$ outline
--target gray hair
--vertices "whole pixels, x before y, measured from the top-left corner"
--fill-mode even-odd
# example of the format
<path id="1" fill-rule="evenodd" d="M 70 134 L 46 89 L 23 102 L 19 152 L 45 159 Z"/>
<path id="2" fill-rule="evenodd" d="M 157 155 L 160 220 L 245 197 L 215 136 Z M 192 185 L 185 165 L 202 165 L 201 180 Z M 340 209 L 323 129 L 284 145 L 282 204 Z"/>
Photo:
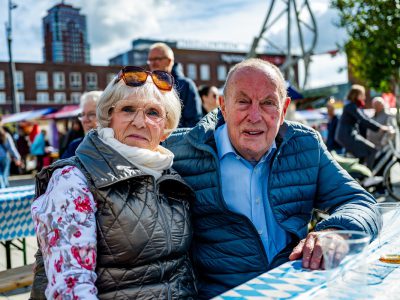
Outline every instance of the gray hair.
<path id="1" fill-rule="evenodd" d="M 157 42 L 157 43 L 152 44 L 149 49 L 149 51 L 150 51 L 157 48 L 158 49 L 162 49 L 165 53 L 167 57 L 173 61 L 174 59 L 174 54 L 172 49 L 165 43 L 161 42 Z"/>
<path id="2" fill-rule="evenodd" d="M 91 92 L 87 92 L 81 95 L 80 100 L 80 107 L 83 108 L 83 106 L 87 103 L 85 102 L 91 101 L 95 101 L 93 102 L 97 103 L 101 96 L 102 92 L 103 91 L 89 91 Z"/>
<path id="3" fill-rule="evenodd" d="M 100 129 L 101 128 L 109 127 L 111 117 L 110 114 L 112 107 L 116 105 L 119 101 L 131 96 L 141 99 L 150 99 L 154 98 L 159 101 L 164 107 L 167 113 L 166 132 L 171 132 L 177 128 L 181 114 L 181 103 L 176 91 L 173 89 L 168 92 L 160 91 L 153 83 L 148 81 L 142 86 L 134 87 L 127 86 L 122 79 L 115 84 L 115 80 L 112 80 L 105 89 L 97 103 L 97 117 Z"/>
<path id="4" fill-rule="evenodd" d="M 372 102 L 373 104 L 378 102 L 380 103 L 386 108 L 387 105 L 386 104 L 383 98 L 378 96 L 379 97 L 374 97 L 372 100 Z"/>
<path id="5" fill-rule="evenodd" d="M 273 64 L 261 59 L 255 58 L 251 58 L 243 61 L 237 64 L 231 68 L 227 76 L 226 82 L 223 90 L 224 98 L 227 99 L 228 92 L 230 87 L 230 83 L 231 79 L 236 72 L 241 69 L 248 68 L 252 68 L 260 70 L 266 73 L 267 77 L 269 72 L 273 72 L 275 76 L 270 79 L 275 82 L 276 86 L 277 86 L 279 95 L 282 101 L 287 98 L 287 92 L 286 83 L 284 78 L 281 72 L 278 67 Z"/>

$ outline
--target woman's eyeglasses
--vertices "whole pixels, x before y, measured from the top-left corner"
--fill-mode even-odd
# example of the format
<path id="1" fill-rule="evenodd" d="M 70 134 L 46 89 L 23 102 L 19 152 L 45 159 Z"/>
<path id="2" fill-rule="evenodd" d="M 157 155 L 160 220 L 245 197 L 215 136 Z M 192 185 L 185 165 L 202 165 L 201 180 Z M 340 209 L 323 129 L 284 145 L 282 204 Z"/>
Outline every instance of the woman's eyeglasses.
<path id="1" fill-rule="evenodd" d="M 136 87 L 141 86 L 145 84 L 148 76 L 150 75 L 153 81 L 157 88 L 163 91 L 171 91 L 173 87 L 174 83 L 174 79 L 170 73 L 160 70 L 156 70 L 151 72 L 144 69 L 140 67 L 132 66 L 126 66 L 118 73 L 117 77 L 114 82 L 115 83 L 122 79 L 125 83 L 127 85 L 132 87 Z"/>
<path id="2" fill-rule="evenodd" d="M 139 112 L 143 112 L 144 121 L 148 124 L 153 126 L 158 124 L 162 121 L 168 116 L 163 112 L 161 108 L 154 106 L 150 105 L 145 107 L 138 107 L 124 104 L 122 105 L 117 105 L 112 107 L 112 111 L 117 114 L 121 121 L 126 122 L 132 122 L 137 116 Z"/>

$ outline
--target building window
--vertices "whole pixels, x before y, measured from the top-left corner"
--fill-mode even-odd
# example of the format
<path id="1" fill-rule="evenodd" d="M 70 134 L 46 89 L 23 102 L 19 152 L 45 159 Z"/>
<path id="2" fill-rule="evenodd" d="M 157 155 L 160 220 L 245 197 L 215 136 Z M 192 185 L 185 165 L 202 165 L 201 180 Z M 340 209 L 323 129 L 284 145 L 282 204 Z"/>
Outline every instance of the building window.
<path id="1" fill-rule="evenodd" d="M 65 89 L 65 76 L 63 72 L 54 72 L 53 75 L 53 88 L 57 90 Z"/>
<path id="2" fill-rule="evenodd" d="M 224 81 L 226 79 L 227 73 L 227 69 L 226 65 L 218 65 L 217 70 L 217 79 L 220 81 Z"/>
<path id="3" fill-rule="evenodd" d="M 114 81 L 114 79 L 116 76 L 116 74 L 112 73 L 108 73 L 107 76 L 107 86 L 113 79 Z"/>
<path id="4" fill-rule="evenodd" d="M 24 103 L 25 101 L 25 97 L 24 92 L 17 92 L 17 98 L 19 102 L 20 103 Z"/>
<path id="5" fill-rule="evenodd" d="M 187 65 L 187 76 L 193 80 L 196 80 L 197 78 L 197 74 L 196 65 L 191 63 Z"/>
<path id="6" fill-rule="evenodd" d="M 54 102 L 57 103 L 65 103 L 66 101 L 66 94 L 63 92 L 55 92 L 54 95 Z"/>
<path id="7" fill-rule="evenodd" d="M 47 72 L 43 71 L 37 71 L 35 74 L 36 85 L 36 89 L 39 90 L 49 89 L 48 88 L 48 77 Z"/>
<path id="8" fill-rule="evenodd" d="M 19 89 L 23 89 L 24 87 L 24 79 L 23 72 L 21 71 L 16 71 L 15 75 L 16 83 L 16 88 Z"/>
<path id="9" fill-rule="evenodd" d="M 49 94 L 46 92 L 38 92 L 37 95 L 37 103 L 49 103 Z"/>
<path id="10" fill-rule="evenodd" d="M 70 88 L 74 89 L 75 88 L 81 88 L 82 86 L 82 82 L 81 73 L 75 72 L 71 72 L 69 76 L 70 82 Z"/>
<path id="11" fill-rule="evenodd" d="M 6 93 L 4 92 L 0 92 L 0 103 L 4 104 L 5 102 L 6 104 Z"/>
<path id="12" fill-rule="evenodd" d="M 204 81 L 206 81 L 210 80 L 210 66 L 207 64 L 201 64 L 200 67 L 200 79 Z"/>
<path id="13" fill-rule="evenodd" d="M 71 102 L 77 104 L 81 103 L 80 102 L 80 98 L 82 94 L 78 92 L 72 92 L 70 96 L 71 98 Z"/>
<path id="14" fill-rule="evenodd" d="M 4 89 L 5 87 L 5 74 L 3 70 L 0 70 L 0 89 Z"/>
<path id="15" fill-rule="evenodd" d="M 93 72 L 89 72 L 91 73 L 86 73 L 86 88 L 89 90 L 97 89 L 97 74 Z"/>

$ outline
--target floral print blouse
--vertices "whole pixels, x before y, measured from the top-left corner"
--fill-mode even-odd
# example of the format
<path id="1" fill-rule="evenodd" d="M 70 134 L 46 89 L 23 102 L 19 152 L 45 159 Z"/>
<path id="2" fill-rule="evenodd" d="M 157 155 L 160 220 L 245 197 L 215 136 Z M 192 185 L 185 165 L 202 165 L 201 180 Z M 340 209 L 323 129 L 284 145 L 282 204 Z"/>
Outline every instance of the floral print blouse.
<path id="1" fill-rule="evenodd" d="M 54 172 L 45 193 L 35 200 L 32 205 L 31 210 L 36 232 L 43 255 L 46 273 L 49 282 L 45 292 L 47 299 L 69 299 L 73 300 L 84 299 L 97 299 L 97 290 L 95 283 L 97 277 L 95 272 L 97 244 L 95 215 L 96 209 L 96 204 L 90 191 L 86 179 L 80 170 L 72 166 L 67 166 Z"/>

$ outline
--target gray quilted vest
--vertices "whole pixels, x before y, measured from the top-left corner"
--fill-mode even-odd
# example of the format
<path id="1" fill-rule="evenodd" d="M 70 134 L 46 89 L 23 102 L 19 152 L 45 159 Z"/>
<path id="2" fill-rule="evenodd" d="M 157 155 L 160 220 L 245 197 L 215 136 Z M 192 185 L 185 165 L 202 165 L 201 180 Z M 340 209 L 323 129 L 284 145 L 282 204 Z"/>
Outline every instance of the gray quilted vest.
<path id="1" fill-rule="evenodd" d="M 193 192 L 174 170 L 167 170 L 158 180 L 140 171 L 98 138 L 96 131 L 91 131 L 76 151 L 76 156 L 70 159 L 58 161 L 38 174 L 36 182 L 36 196 L 44 194 L 53 171 L 69 164 L 78 167 L 88 180 L 89 188 L 97 202 L 98 210 L 96 214 L 97 236 L 97 264 L 96 268 L 97 278 L 96 284 L 99 299 L 191 299 L 196 297 L 197 293 L 194 274 L 188 253 L 192 237 L 192 229 L 188 202 L 195 198 Z M 44 293 L 47 283 L 41 252 L 39 248 L 36 258 L 35 276 L 30 299 L 45 299 Z"/>

